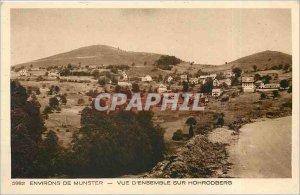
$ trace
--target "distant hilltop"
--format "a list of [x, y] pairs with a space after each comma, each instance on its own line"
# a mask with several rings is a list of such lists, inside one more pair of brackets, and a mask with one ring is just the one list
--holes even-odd
[[257, 68], [257, 70], [262, 70], [269, 69], [275, 66], [281, 65], [292, 64], [292, 57], [291, 55], [276, 51], [272, 51], [269, 50], [257, 53], [244, 57], [238, 59], [229, 63], [224, 65], [225, 66], [238, 67], [242, 69], [243, 70], [253, 70], [253, 69], [254, 64]]
[[[152, 66], [163, 54], [150, 53], [142, 52], [137, 52], [127, 51], [117, 48], [105, 45], [93, 45], [91, 46], [83, 47], [67, 52], [55, 55], [48, 57], [25, 63], [15, 65], [16, 68], [21, 66], [28, 67], [32, 64], [33, 67], [63, 66], [69, 64], [84, 65], [133, 65], [139, 65]], [[262, 70], [269, 69], [275, 66], [281, 65], [292, 64], [292, 57], [291, 55], [276, 51], [270, 51], [265, 51], [246, 56], [225, 64], [221, 65], [210, 65], [194, 64], [194, 66], [205, 71], [211, 72], [214, 71], [219, 71], [231, 69], [235, 67], [239, 67], [243, 70], [252, 70], [254, 65], [258, 70]], [[189, 64], [189, 63], [182, 61], [183, 64]]]
[[134, 52], [121, 50], [121, 49], [105, 45], [93, 45], [91, 46], [83, 47], [67, 52], [40, 59], [33, 61], [16, 65], [16, 67], [20, 66], [24, 66], [26, 67], [31, 65], [31, 64], [35, 67], [62, 66], [68, 64], [97, 65], [123, 64], [129, 65], [134, 64], [136, 65], [141, 64], [147, 64], [151, 65], [163, 55], [159, 54], [142, 52]]

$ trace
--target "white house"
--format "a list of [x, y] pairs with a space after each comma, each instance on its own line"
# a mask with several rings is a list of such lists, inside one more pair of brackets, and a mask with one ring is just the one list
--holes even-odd
[[127, 76], [126, 72], [123, 71], [122, 74], [121, 72], [123, 80], [128, 80], [128, 74]]
[[217, 75], [218, 74], [210, 74], [208, 75], [203, 75], [199, 76], [199, 80], [202, 81], [208, 79], [206, 78], [210, 78], [215, 79]]
[[151, 82], [152, 81], [152, 77], [149, 75], [144, 76], [146, 77], [142, 77], [142, 81], [145, 82]]
[[160, 84], [157, 90], [158, 93], [164, 93], [168, 91], [166, 86], [162, 84]]
[[264, 84], [260, 86], [261, 88], [266, 89], [279, 89], [280, 88], [280, 84], [272, 83], [268, 84]]
[[242, 88], [244, 92], [255, 92], [254, 78], [252, 77], [242, 77]]
[[167, 79], [168, 84], [169, 83], [173, 81], [173, 79], [170, 75]]
[[120, 81], [118, 81], [118, 85], [122, 87], [132, 87], [132, 84], [128, 82]]
[[18, 72], [19, 76], [29, 76], [30, 75], [26, 69], [23, 69]]
[[222, 90], [218, 88], [216, 89], [212, 89], [212, 96], [214, 97], [218, 97], [222, 94]]
[[195, 84], [195, 85], [199, 83], [199, 79], [197, 78], [190, 78], [189, 81], [191, 84]]
[[49, 71], [48, 74], [49, 77], [60, 77], [60, 73], [57, 71], [51, 72], [53, 71]]
[[180, 75], [181, 82], [185, 81], [186, 83], [188, 79], [188, 75], [184, 74], [182, 75]]
[[214, 79], [213, 82], [213, 86], [216, 87], [220, 85], [220, 83], [218, 79]]

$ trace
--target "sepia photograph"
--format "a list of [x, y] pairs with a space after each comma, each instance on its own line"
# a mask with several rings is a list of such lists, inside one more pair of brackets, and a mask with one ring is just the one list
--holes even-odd
[[[292, 165], [299, 159], [298, 137], [299, 131], [293, 117], [299, 117], [295, 96], [299, 87], [298, 83], [293, 82], [293, 72], [298, 76], [299, 61], [295, 61], [295, 47], [293, 41], [293, 20], [292, 9], [283, 7], [270, 8], [198, 7], [113, 7], [93, 8], [84, 6], [80, 8], [56, 7], [12, 7], [9, 13], [9, 64], [5, 64], [8, 71], [0, 73], [8, 75], [9, 82], [6, 86], [9, 95], [8, 102], [0, 101], [9, 108], [7, 143], [10, 157], [6, 168], [11, 179], [19, 181], [11, 185], [22, 185], [22, 179], [48, 179], [43, 181], [55, 182], [61, 179], [132, 179], [144, 181], [155, 179], [198, 179], [220, 179], [228, 184], [236, 179], [293, 179], [299, 170]], [[293, 147], [293, 139], [297, 139], [297, 145]], [[298, 155], [293, 157], [293, 151]]]

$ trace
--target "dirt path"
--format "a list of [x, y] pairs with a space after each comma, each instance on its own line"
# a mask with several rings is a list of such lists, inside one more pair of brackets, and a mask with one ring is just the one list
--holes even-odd
[[229, 156], [229, 162], [233, 163], [232, 169], [229, 171], [228, 176], [246, 178], [286, 178], [291, 177], [291, 151], [292, 117], [292, 116], [275, 119], [270, 119], [245, 125], [240, 129], [241, 131], [238, 140], [228, 148]]

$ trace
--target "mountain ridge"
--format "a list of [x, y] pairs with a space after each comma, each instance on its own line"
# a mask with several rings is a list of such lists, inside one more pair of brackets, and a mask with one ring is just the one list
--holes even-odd
[[[33, 67], [63, 66], [69, 64], [69, 63], [73, 64], [90, 65], [100, 65], [121, 64], [125, 64], [130, 65], [134, 63], [136, 65], [153, 65], [158, 58], [165, 54], [162, 54], [143, 52], [126, 51], [112, 46], [97, 44], [99, 45], [92, 45], [78, 48], [70, 51], [57, 54], [47, 57], [24, 63], [20, 64], [14, 65], [14, 67], [27, 66], [33, 65]], [[206, 68], [209, 71], [220, 71], [234, 68], [238, 67], [244, 70], [248, 70], [253, 69], [254, 64], [260, 70], [267, 69], [280, 64], [292, 64], [292, 56], [283, 52], [266, 50], [266, 51], [259, 52], [237, 59], [226, 64], [220, 65], [209, 65], [196, 64], [194, 65], [205, 71]]]

